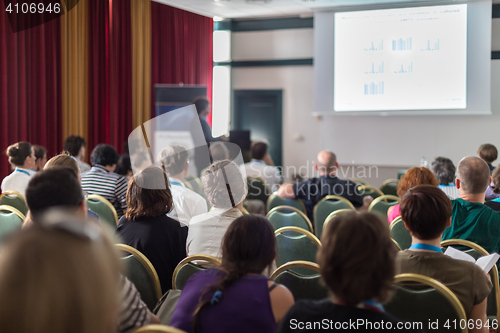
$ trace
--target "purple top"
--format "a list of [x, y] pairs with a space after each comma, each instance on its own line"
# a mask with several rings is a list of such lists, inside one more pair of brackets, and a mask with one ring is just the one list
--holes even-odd
[[[221, 296], [218, 304], [204, 306], [200, 316], [200, 333], [208, 332], [227, 333], [256, 333], [274, 333], [277, 326], [272, 309], [269, 293], [268, 280], [264, 275], [247, 275], [229, 287]], [[182, 292], [173, 314], [171, 326], [185, 331], [189, 333], [193, 333], [193, 315], [199, 303], [201, 294], [211, 285], [215, 284], [226, 274], [222, 271], [217, 269], [208, 269], [200, 272], [191, 277], [186, 284]], [[214, 292], [208, 292], [204, 299], [211, 299]]]
[[494, 193], [493, 188], [493, 183], [491, 183], [487, 188], [485, 192], [485, 199], [492, 199], [499, 198], [500, 196], [500, 194], [498, 194]]

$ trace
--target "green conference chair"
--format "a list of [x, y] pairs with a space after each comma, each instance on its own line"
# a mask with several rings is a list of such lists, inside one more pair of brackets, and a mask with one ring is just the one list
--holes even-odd
[[[329, 223], [338, 215], [344, 213], [353, 212], [353, 210], [349, 209], [341, 209], [333, 212], [326, 218], [324, 223], [322, 227], [322, 232], [326, 229]], [[358, 212], [356, 211], [354, 210], [354, 212]]]
[[372, 201], [368, 208], [368, 212], [379, 213], [383, 218], [384, 216], [384, 220], [387, 220], [387, 212], [389, 208], [390, 207], [396, 205], [399, 201], [399, 197], [392, 195], [384, 195], [379, 197], [378, 197]]
[[21, 229], [23, 223], [25, 218], [25, 216], [15, 208], [11, 206], [7, 205], [0, 205], [0, 241], [6, 236], [17, 230]]
[[269, 221], [273, 226], [274, 230], [278, 230], [280, 228], [293, 226], [301, 228], [310, 232], [313, 232], [313, 228], [311, 223], [308, 218], [304, 213], [297, 209], [293, 207], [289, 206], [279, 206], [275, 207], [268, 212], [266, 216]]
[[[489, 272], [493, 284], [493, 288], [488, 296], [487, 303], [487, 316], [490, 321], [495, 320], [500, 323], [500, 288], [498, 268], [495, 264]], [[488, 251], [483, 248], [477, 244], [467, 240], [457, 239], [449, 239], [441, 242], [441, 247], [445, 250], [448, 246], [452, 246], [472, 256], [476, 260], [483, 256], [489, 255]]]
[[[422, 323], [423, 326], [418, 328], [428, 332], [431, 330], [438, 332], [459, 332], [463, 333], [467, 332], [467, 325], [465, 325], [465, 329], [461, 330], [459, 325], [453, 325], [454, 319], [456, 323], [467, 322], [466, 314], [458, 298], [445, 286], [441, 283], [435, 280], [425, 276], [417, 274], [400, 274], [395, 277], [395, 282], [394, 291], [391, 300], [385, 306], [386, 312], [391, 315], [407, 322]], [[428, 325], [437, 321], [439, 325], [432, 330]], [[447, 321], [450, 325], [449, 329], [444, 326]]]
[[190, 277], [199, 272], [206, 269], [206, 268], [197, 264], [193, 263], [193, 261], [203, 261], [208, 263], [214, 266], [220, 266], [221, 262], [219, 258], [213, 257], [214, 256], [199, 254], [201, 255], [192, 255], [182, 260], [176, 267], [173, 273], [172, 278], [172, 289], [182, 290], [184, 286]]
[[323, 225], [327, 217], [333, 212], [342, 209], [350, 209], [355, 210], [355, 208], [351, 202], [345, 198], [340, 196], [328, 195], [318, 201], [314, 207], [313, 212], [315, 228], [315, 233], [318, 238], [321, 239]]
[[[320, 284], [320, 279], [319, 266], [315, 263], [304, 261], [293, 261], [285, 264], [276, 269], [272, 274], [270, 278], [277, 283], [285, 286], [290, 290], [294, 297], [295, 301], [302, 299], [307, 299], [318, 300], [328, 297], [328, 290]], [[305, 276], [296, 273], [292, 270], [298, 268], [311, 270], [312, 273]]]
[[300, 199], [287, 199], [281, 198], [277, 196], [277, 192], [273, 192], [269, 197], [267, 201], [266, 207], [266, 211], [268, 212], [272, 209], [279, 206], [289, 206], [294, 207], [298, 209], [307, 215], [307, 211], [304, 202]]
[[268, 192], [267, 186], [265, 182], [262, 178], [254, 176], [248, 176], [247, 179], [247, 183], [248, 193], [246, 197], [247, 200], [259, 200], [266, 204], [269, 197]]
[[170, 326], [164, 325], [158, 325], [154, 324], [156, 325], [147, 325], [142, 327], [137, 330], [133, 331], [133, 333], [188, 333], [183, 330], [178, 329]]
[[[321, 248], [321, 243], [318, 238], [311, 233], [301, 228], [295, 227], [284, 227], [275, 231], [277, 249], [276, 264], [279, 267], [288, 262], [300, 260], [316, 263], [316, 252]], [[301, 275], [307, 275], [312, 272], [308, 269], [295, 268], [290, 270]]]
[[353, 182], [354, 182], [360, 185], [369, 185], [365, 180], [358, 178], [351, 178], [350, 181]]
[[7, 205], [15, 208], [25, 216], [27, 215], [28, 209], [24, 196], [20, 193], [16, 191], [9, 190], [4, 192], [0, 195], [0, 205]]
[[162, 295], [162, 292], [158, 276], [155, 269], [149, 260], [138, 250], [130, 246], [122, 244], [114, 244], [118, 250], [126, 252], [130, 254], [123, 257], [122, 259], [125, 263], [126, 269], [126, 276], [134, 285], [138, 291], [143, 301], [152, 312]]
[[405, 250], [409, 248], [411, 246], [412, 240], [409, 230], [405, 227], [404, 223], [401, 217], [398, 217], [391, 222], [390, 229], [391, 237], [396, 241], [399, 246], [401, 250]]
[[102, 196], [94, 194], [89, 194], [86, 200], [87, 207], [92, 211], [98, 215], [102, 223], [106, 223], [114, 229], [116, 229], [116, 227], [118, 220], [117, 212], [111, 203], [107, 199]]
[[201, 179], [190, 173], [187, 173], [184, 178], [185, 182], [185, 184], [190, 184], [185, 187], [187, 187], [195, 192], [205, 198], [205, 194], [203, 186]]
[[357, 188], [357, 193], [359, 193], [363, 198], [367, 196], [370, 196], [375, 199], [376, 198], [385, 194], [377, 188], [372, 186], [366, 185], [359, 185]]
[[407, 170], [399, 170], [397, 174], [397, 177], [398, 181], [406, 174]]
[[397, 196], [397, 189], [399, 181], [398, 179], [389, 179], [385, 181], [384, 181], [380, 187], [380, 190], [386, 195], [390, 195]]

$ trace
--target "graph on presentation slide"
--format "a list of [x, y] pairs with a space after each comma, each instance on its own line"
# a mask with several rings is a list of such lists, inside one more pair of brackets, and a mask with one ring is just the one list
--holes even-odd
[[334, 89], [334, 111], [422, 110], [443, 109], [466, 109], [467, 35], [467, 4], [456, 5], [434, 6], [351, 12], [340, 12], [335, 14]]

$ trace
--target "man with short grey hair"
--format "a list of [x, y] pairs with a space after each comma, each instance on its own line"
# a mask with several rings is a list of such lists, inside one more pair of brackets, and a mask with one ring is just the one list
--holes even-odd
[[188, 153], [186, 149], [179, 145], [170, 145], [163, 149], [159, 154], [158, 159], [163, 170], [167, 173], [170, 185], [174, 207], [172, 211], [167, 215], [186, 225], [189, 225], [189, 220], [194, 216], [202, 214], [207, 212], [207, 205], [206, 201], [202, 196], [187, 188], [184, 183], [184, 178], [188, 170], [189, 165], [188, 160]]
[[431, 169], [439, 183], [438, 187], [452, 200], [459, 198], [459, 191], [456, 187], [454, 182], [456, 169], [452, 161], [445, 157], [438, 157], [432, 162]]
[[451, 226], [444, 231], [443, 240], [450, 239], [463, 239], [471, 241], [481, 246], [490, 253], [496, 253], [500, 252], [500, 213], [495, 211], [484, 205], [486, 188], [491, 181], [490, 171], [487, 163], [478, 157], [472, 156], [467, 156], [459, 162], [457, 169], [456, 187], [458, 188], [460, 195], [458, 199], [452, 201], [453, 206], [452, 213], [452, 221]]

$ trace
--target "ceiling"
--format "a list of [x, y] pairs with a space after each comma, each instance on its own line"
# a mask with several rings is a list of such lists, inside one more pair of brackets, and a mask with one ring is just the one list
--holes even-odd
[[[347, 6], [351, 7], [354, 6], [371, 5], [412, 2], [415, 3], [415, 0], [154, 0], [154, 1], [206, 16], [212, 17], [217, 16], [221, 18], [247, 18], [270, 17], [299, 16], [305, 16], [312, 15], [313, 11], [323, 9]], [[443, 2], [435, 0], [420, 0], [419, 3], [424, 3]], [[496, 0], [492, 2], [499, 2], [500, 0]]]

